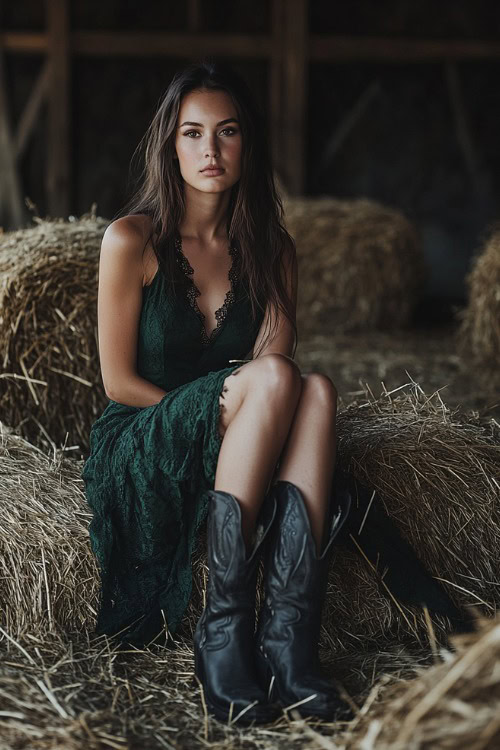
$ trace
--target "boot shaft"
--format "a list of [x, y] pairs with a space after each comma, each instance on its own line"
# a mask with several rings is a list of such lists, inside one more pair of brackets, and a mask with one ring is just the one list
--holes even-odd
[[350, 494], [341, 492], [331, 505], [326, 523], [326, 541], [319, 557], [316, 551], [316, 543], [313, 537], [308, 513], [301, 490], [291, 482], [280, 480], [272, 488], [272, 493], [276, 499], [276, 517], [270, 537], [267, 559], [266, 582], [267, 594], [271, 594], [274, 599], [294, 601], [295, 606], [305, 610], [311, 601], [315, 601], [324, 594], [329, 560], [333, 542], [347, 518], [350, 508]]
[[276, 506], [275, 501], [260, 513], [257, 524], [256, 541], [248, 557], [242, 533], [240, 504], [233, 494], [222, 491], [209, 490], [208, 495], [210, 500], [207, 535], [207, 561], [209, 570], [206, 597], [206, 605], [202, 620], [207, 627], [210, 622], [234, 621], [244, 619], [252, 623], [251, 633], [253, 637], [253, 625], [255, 621], [255, 602], [257, 573], [260, 550], [274, 519]]
[[351, 497], [347, 494], [340, 496], [330, 508], [326, 524], [326, 541], [318, 557], [316, 550], [316, 542], [312, 534], [308, 513], [301, 490], [293, 483], [280, 480], [271, 488], [277, 504], [276, 520], [269, 541], [265, 577], [265, 600], [259, 616], [257, 640], [260, 661], [277, 676], [279, 692], [283, 696], [302, 695], [303, 690], [308, 694], [316, 691], [308, 688], [314, 685], [323, 697], [318, 703], [331, 693], [332, 688], [325, 683], [320, 676], [318, 649], [323, 604], [326, 591], [328, 569], [332, 545], [349, 512]]
[[210, 490], [207, 543], [207, 559], [209, 571], [205, 608], [197, 624], [194, 637], [195, 672], [202, 683], [207, 706], [212, 714], [225, 721], [229, 715], [244, 713], [243, 721], [254, 721], [258, 723], [274, 720], [279, 713], [278, 707], [269, 705], [266, 692], [259, 685], [255, 665], [253, 646], [255, 619], [255, 587], [259, 548], [268, 530], [263, 530], [258, 541], [247, 558], [241, 526], [241, 510], [238, 500], [228, 492]]

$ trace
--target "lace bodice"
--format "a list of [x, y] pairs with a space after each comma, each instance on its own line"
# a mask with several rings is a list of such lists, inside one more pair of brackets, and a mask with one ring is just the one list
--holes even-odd
[[205, 326], [205, 316], [199, 307], [196, 298], [202, 294], [194, 282], [194, 270], [182, 250], [182, 241], [180, 237], [177, 237], [175, 242], [177, 251], [177, 259], [181, 268], [187, 277], [189, 284], [187, 290], [187, 295], [189, 302], [200, 319], [201, 323], [201, 338], [203, 346], [209, 346], [218, 334], [230, 307], [235, 302], [235, 286], [236, 282], [239, 277], [239, 262], [240, 256], [237, 248], [234, 244], [230, 246], [229, 253], [232, 259], [231, 267], [228, 273], [228, 279], [230, 283], [230, 288], [227, 292], [222, 306], [215, 311], [215, 317], [217, 321], [216, 326], [209, 336], [206, 331]]

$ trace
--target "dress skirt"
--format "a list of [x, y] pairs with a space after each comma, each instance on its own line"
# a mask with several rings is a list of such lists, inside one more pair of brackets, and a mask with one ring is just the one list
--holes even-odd
[[123, 644], [130, 644], [141, 648], [167, 629], [172, 635], [177, 630], [189, 602], [192, 589], [191, 557], [197, 533], [207, 514], [208, 504], [207, 490], [213, 489], [218, 457], [222, 440], [219, 432], [220, 396], [223, 390], [224, 379], [241, 365], [233, 365], [206, 374], [171, 390], [157, 404], [145, 408], [128, 406], [111, 401], [92, 427], [90, 438], [91, 451], [82, 472], [87, 500], [94, 514], [89, 527], [90, 542], [100, 570], [101, 591], [96, 633], [114, 636]]

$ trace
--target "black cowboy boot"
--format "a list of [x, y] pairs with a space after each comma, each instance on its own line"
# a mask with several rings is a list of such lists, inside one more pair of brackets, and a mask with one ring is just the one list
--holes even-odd
[[332, 683], [321, 674], [318, 652], [322, 608], [326, 590], [329, 555], [334, 540], [349, 512], [350, 495], [337, 493], [335, 503], [331, 503], [325, 531], [326, 543], [320, 556], [316, 555], [316, 545], [311, 531], [308, 513], [300, 490], [295, 484], [279, 479], [269, 492], [268, 497], [277, 499], [277, 511], [273, 529], [270, 535], [265, 576], [265, 600], [260, 613], [256, 641], [256, 652], [261, 684], [267, 687], [270, 698], [274, 696], [282, 706], [287, 707], [306, 699], [297, 709], [304, 716], [311, 716], [332, 720], [348, 714], [349, 710]]
[[465, 611], [456, 606], [440, 583], [434, 579], [417, 556], [411, 545], [402, 537], [397, 527], [385, 510], [378, 493], [370, 489], [349, 473], [337, 467], [334, 474], [332, 489], [332, 499], [334, 503], [337, 493], [341, 498], [347, 491], [352, 499], [349, 517], [339, 534], [338, 542], [350, 544], [361, 555], [360, 549], [372, 564], [383, 576], [384, 583], [394, 596], [409, 605], [427, 606], [431, 613], [447, 616], [454, 632], [472, 632], [476, 629], [473, 618]]
[[[222, 491], [208, 490], [210, 501], [208, 515], [207, 542], [207, 556], [209, 571], [205, 608], [196, 626], [194, 638], [195, 672], [202, 684], [207, 707], [218, 719], [226, 721], [230, 718], [242, 724], [271, 722], [281, 714], [279, 706], [270, 704], [266, 693], [260, 686], [254, 662], [255, 601], [258, 553], [275, 516], [276, 506], [267, 504], [263, 509], [264, 519], [259, 521], [256, 528], [257, 540], [248, 559], [241, 529], [241, 511], [239, 503], [232, 494]], [[235, 718], [242, 712], [240, 719]]]

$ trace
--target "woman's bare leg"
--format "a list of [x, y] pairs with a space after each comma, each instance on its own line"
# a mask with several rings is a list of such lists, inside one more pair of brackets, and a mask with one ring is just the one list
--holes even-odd
[[274, 473], [278, 459], [288, 435], [302, 387], [300, 371], [293, 361], [278, 354], [269, 354], [251, 361], [232, 373], [225, 381], [226, 389], [219, 401], [221, 408], [221, 426], [224, 430], [217, 466], [214, 489], [229, 492], [237, 498], [242, 508], [242, 529], [245, 542], [248, 549], [259, 510]]
[[328, 507], [335, 464], [336, 446], [336, 426], [337, 392], [333, 383], [328, 377], [319, 373], [302, 374], [303, 384], [301, 396], [296, 409], [288, 437], [284, 447], [275, 479], [286, 480], [297, 485], [303, 494], [310, 520], [312, 532], [316, 542], [317, 553], [320, 554], [326, 514]]

